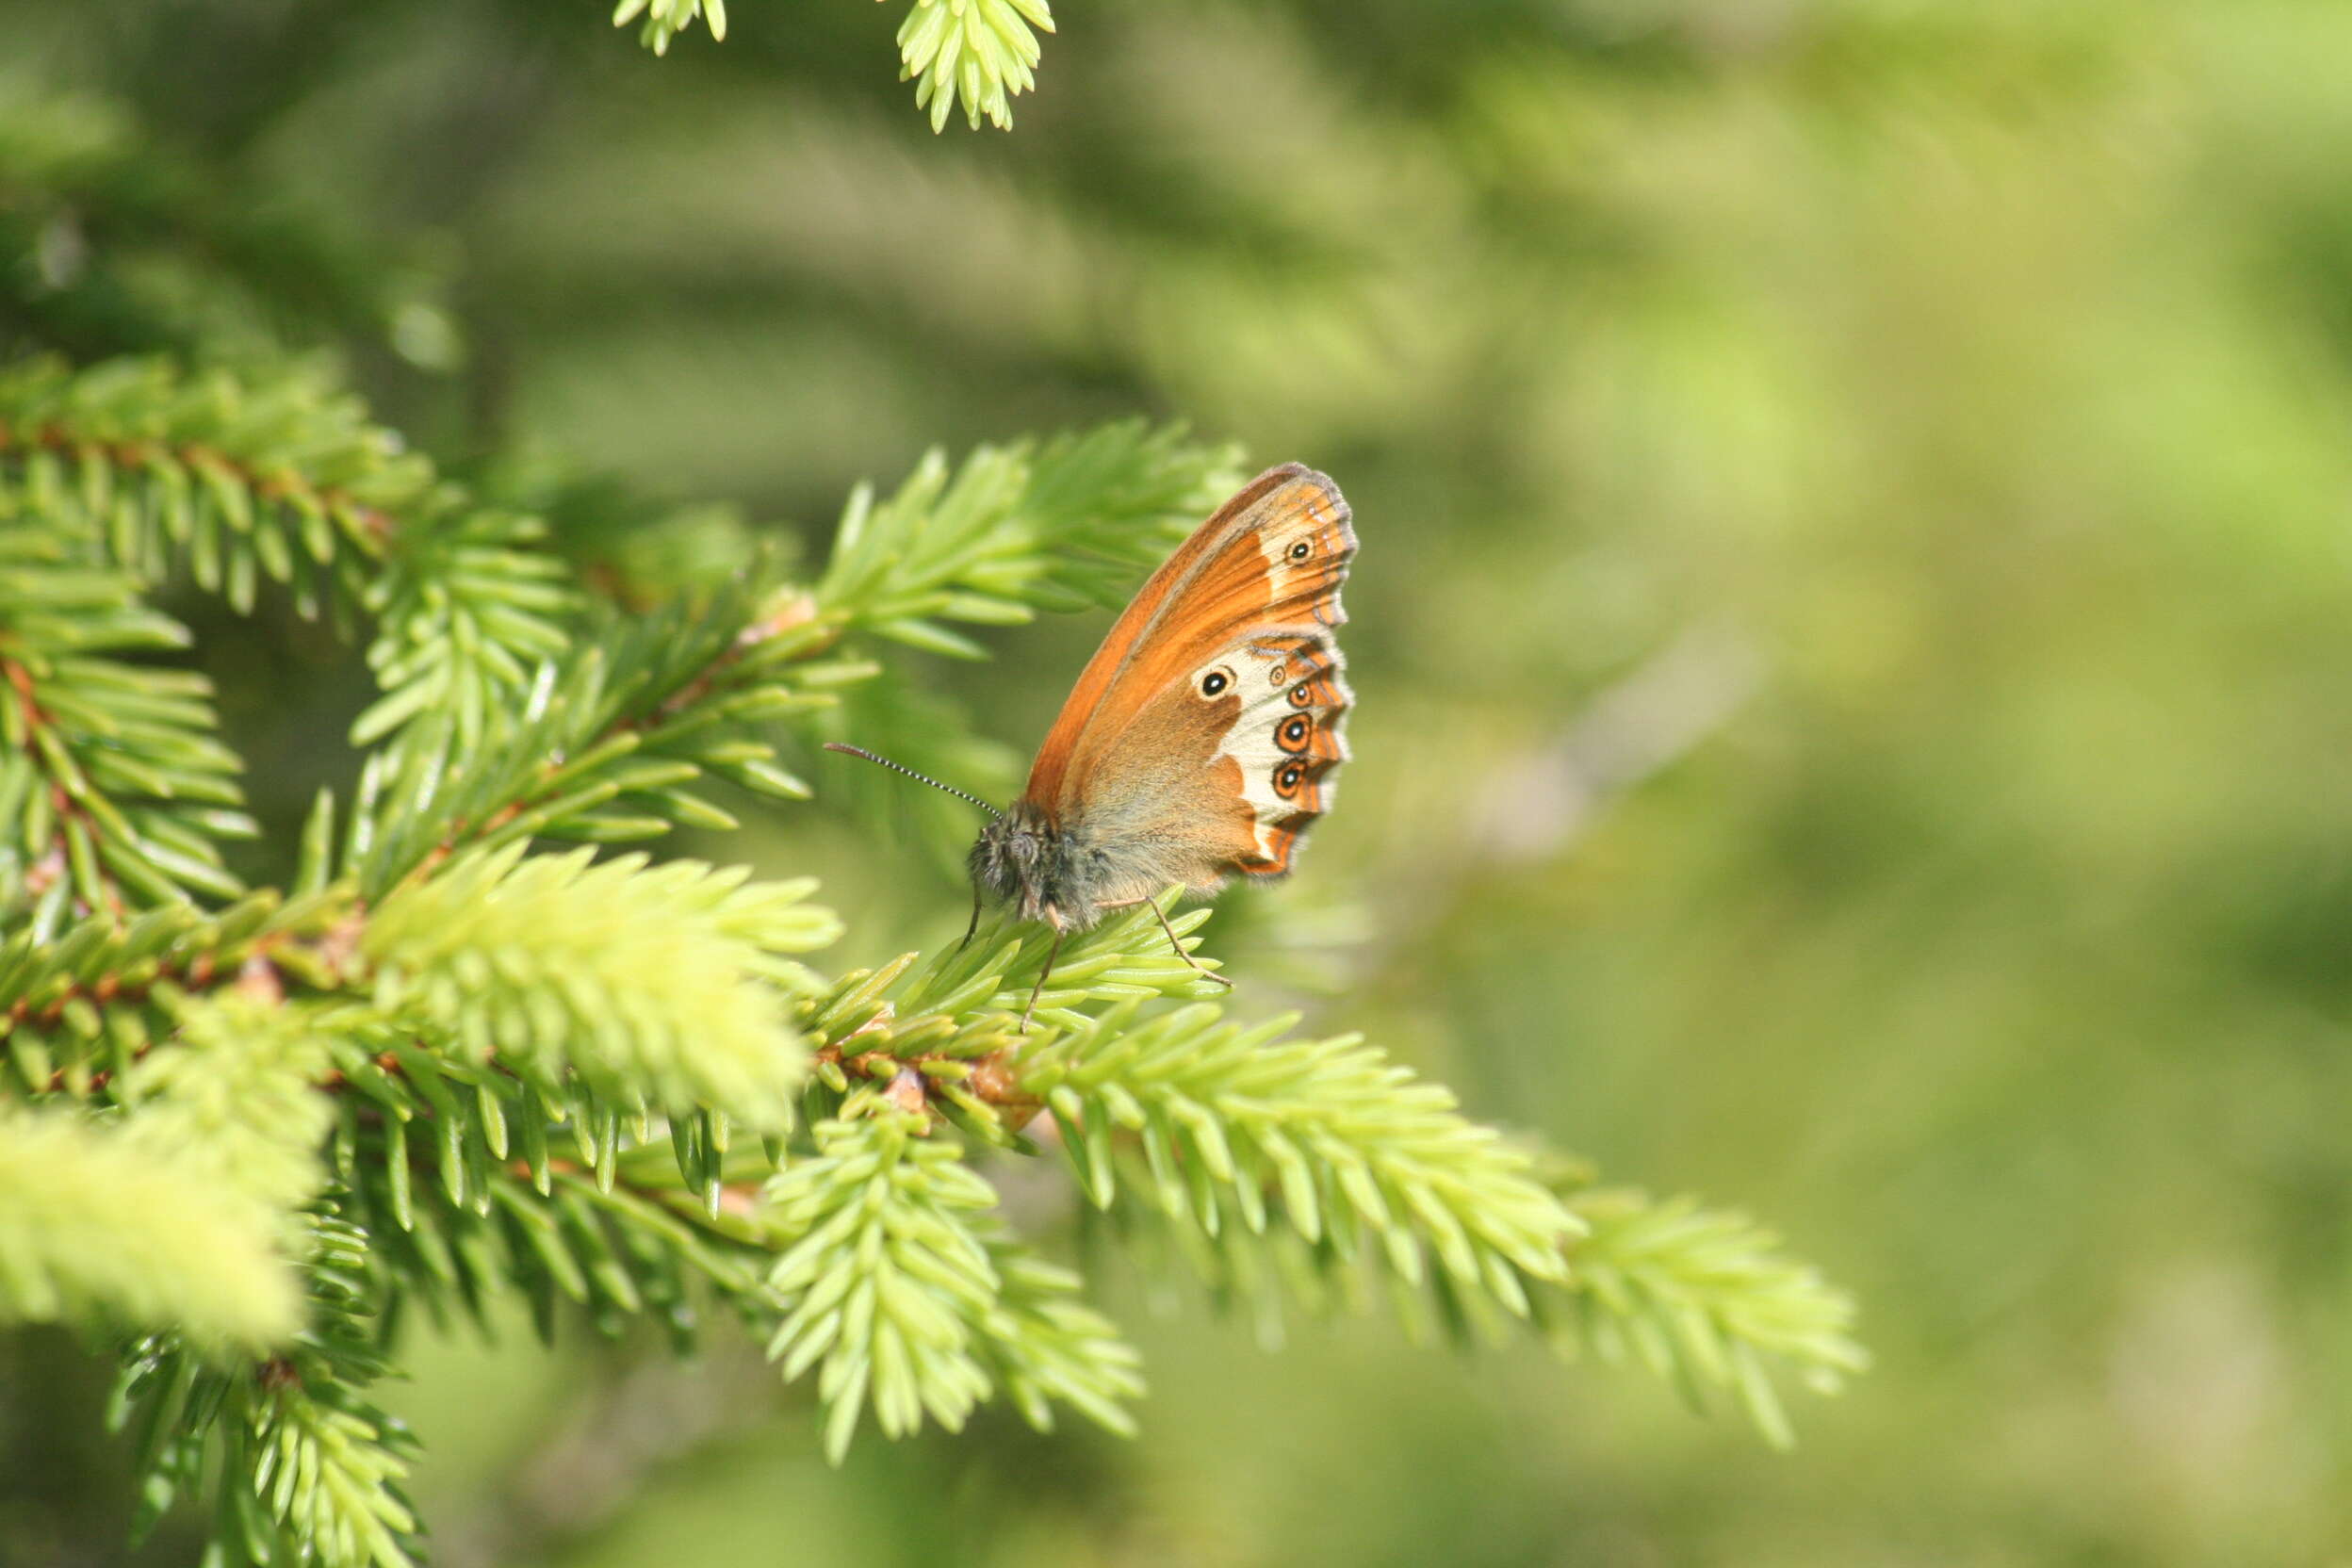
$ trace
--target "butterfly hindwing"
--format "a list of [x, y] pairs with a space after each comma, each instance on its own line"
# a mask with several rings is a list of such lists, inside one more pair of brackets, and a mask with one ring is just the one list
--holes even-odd
[[1277, 877], [1289, 871], [1297, 841], [1332, 803], [1336, 770], [1348, 757], [1338, 725], [1352, 698], [1341, 676], [1343, 661], [1329, 633], [1289, 631], [1251, 640], [1236, 652], [1245, 685], [1253, 691], [1221, 749], [1238, 764], [1245, 796], [1251, 809], [1252, 844], [1235, 868], [1252, 876]]

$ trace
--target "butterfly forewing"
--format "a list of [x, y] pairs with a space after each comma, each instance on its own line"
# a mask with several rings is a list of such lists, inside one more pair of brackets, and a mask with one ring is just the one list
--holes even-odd
[[1262, 473], [1208, 520], [1144, 586], [1090, 661], [1038, 754], [1025, 798], [1061, 829], [1131, 859], [1137, 883], [1180, 880], [1206, 891], [1234, 874], [1272, 877], [1289, 870], [1298, 838], [1331, 805], [1333, 773], [1347, 756], [1338, 725], [1350, 701], [1334, 632], [1345, 618], [1339, 596], [1356, 545], [1348, 506], [1330, 479], [1297, 464]]

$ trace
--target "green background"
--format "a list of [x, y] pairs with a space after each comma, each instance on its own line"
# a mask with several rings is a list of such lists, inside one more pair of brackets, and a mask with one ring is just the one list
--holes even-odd
[[[2352, 8], [2270, 0], [1068, 0], [1015, 131], [931, 135], [893, 74], [897, 5], [739, 0], [724, 44], [694, 30], [657, 61], [593, 5], [537, 0], [0, 0], [0, 169], [45, 138], [147, 142], [155, 218], [87, 233], [0, 204], [11, 284], [0, 351], [323, 352], [437, 458], [592, 517], [596, 486], [724, 506], [813, 554], [850, 484], [896, 482], [922, 453], [1143, 411], [1334, 475], [1364, 546], [1348, 591], [1355, 762], [1295, 882], [1228, 901], [1208, 931], [1255, 1010], [1303, 1005], [1316, 1028], [1363, 1027], [1495, 1119], [1592, 1155], [1609, 1177], [1756, 1213], [1859, 1298], [1876, 1368], [1835, 1401], [1798, 1396], [1799, 1449], [1773, 1455], [1728, 1410], [1696, 1419], [1642, 1373], [1407, 1345], [1378, 1317], [1269, 1335], [1112, 1247], [1081, 1247], [1098, 1295], [1149, 1358], [1143, 1439], [1037, 1438], [1004, 1418], [822, 1465], [808, 1409], [739, 1345], [681, 1367], [637, 1345], [438, 1344], [395, 1397], [429, 1445], [416, 1492], [451, 1568], [722, 1562], [1075, 1564], [2290, 1564], [2352, 1561]], [[39, 1334], [0, 1351], [0, 1560], [115, 1563], [129, 1484], [97, 1424], [104, 1368]], [[888, 795], [884, 813], [781, 812], [700, 852], [824, 874], [861, 963], [959, 929], [963, 896], [929, 829], [969, 819]], [[283, 818], [335, 770], [366, 673], [321, 633], [208, 618], [206, 650], [264, 814]], [[989, 743], [941, 747], [959, 782], [1006, 797], [1102, 617], [993, 634], [988, 665], [906, 661]], [[1066, 1183], [1011, 1192], [1028, 1224], [1065, 1231]], [[104, 292], [79, 286], [91, 250], [130, 258]], [[139, 1560], [187, 1561], [192, 1537], [166, 1531]], [[828, 798], [869, 788], [810, 761]]]

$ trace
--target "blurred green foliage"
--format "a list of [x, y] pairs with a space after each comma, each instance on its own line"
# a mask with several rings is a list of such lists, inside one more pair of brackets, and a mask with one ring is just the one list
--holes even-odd
[[[1362, 1022], [1495, 1116], [1670, 1187], [1740, 1195], [1860, 1295], [1879, 1368], [1780, 1458], [1640, 1388], [1406, 1347], [1374, 1319], [1256, 1352], [1248, 1317], [1148, 1316], [1152, 1279], [1105, 1294], [1145, 1350], [1153, 1393], [1140, 1441], [1034, 1437], [995, 1417], [964, 1441], [865, 1446], [836, 1475], [740, 1365], [647, 1369], [623, 1351], [441, 1348], [402, 1399], [430, 1450], [416, 1485], [449, 1563], [634, 1564], [684, 1559], [893, 1563], [2252, 1564], [2352, 1553], [2352, 1137], [2346, 1137], [2352, 618], [2352, 10], [2276, 0], [1112, 0], [1068, 8], [1017, 132], [934, 135], [887, 69], [896, 14], [846, 0], [738, 6], [724, 44], [690, 31], [659, 60], [554, 0], [92, 0], [74, 8], [0, 0], [8, 129], [71, 176], [0, 197], [0, 256], [37, 280], [0, 303], [0, 353], [177, 349], [230, 359], [328, 341], [385, 416], [444, 457], [596, 513], [600, 481], [819, 530], [853, 482], [908, 471], [921, 452], [1142, 410], [1339, 477], [1366, 546], [1349, 590], [1357, 762], [1298, 881], [1217, 917], [1247, 969], [1316, 988], [1317, 1029]], [[35, 1339], [6, 1350], [0, 1536], [34, 1562], [107, 1562], [128, 1505], [104, 1449], [58, 1450], [51, 1411], [97, 1396]], [[199, 623], [231, 711], [265, 821], [298, 813], [366, 691], [320, 638], [273, 654]], [[954, 882], [863, 828], [766, 829], [777, 868], [823, 871], [865, 955], [955, 933]], [[1002, 752], [965, 751], [958, 781], [1003, 795], [1100, 625], [1087, 619], [988, 639], [1011, 657], [939, 676]]]

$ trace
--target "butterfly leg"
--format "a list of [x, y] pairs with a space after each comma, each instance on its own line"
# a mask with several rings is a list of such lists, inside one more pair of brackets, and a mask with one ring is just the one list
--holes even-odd
[[1233, 982], [1205, 968], [1183, 945], [1156, 899], [1149, 897], [1100, 904], [1096, 906], [1103, 911], [1143, 905], [1151, 908], [1167, 935], [1175, 955], [1206, 979], [1232, 989]]
[[1044, 986], [1054, 966], [1066, 929], [1059, 911], [1049, 906], [1047, 913], [1054, 926], [1054, 939], [1041, 972], [1025, 1006], [1020, 1021], [1020, 1033], [1027, 1033], [1035, 1007]]
[[957, 948], [959, 953], [969, 944], [975, 933], [982, 910], [982, 894], [975, 885], [972, 916], [966, 932]]

